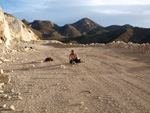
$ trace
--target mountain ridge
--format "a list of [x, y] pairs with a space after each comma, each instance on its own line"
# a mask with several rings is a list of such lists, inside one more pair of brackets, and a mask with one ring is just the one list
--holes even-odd
[[[30, 26], [33, 30], [33, 31], [37, 30], [41, 34], [40, 36], [36, 33], [41, 39], [56, 39], [66, 43], [73, 42], [71, 41], [78, 43], [108, 43], [112, 41], [123, 41], [127, 43], [127, 42], [140, 43], [150, 43], [150, 36], [149, 31], [150, 33], [150, 28], [147, 28], [135, 27], [131, 25], [127, 24], [120, 26], [122, 25], [113, 25], [105, 27], [104, 27], [89, 19], [85, 17], [71, 24], [67, 24], [63, 26], [58, 26], [57, 24], [53, 23], [50, 21], [43, 21], [37, 20], [30, 23], [24, 20], [25, 25], [27, 22], [29, 27], [30, 24]], [[39, 25], [36, 24], [38, 23]], [[38, 28], [40, 27], [41, 29]], [[55, 35], [54, 33], [55, 31]], [[48, 24], [45, 24], [46, 23]]]

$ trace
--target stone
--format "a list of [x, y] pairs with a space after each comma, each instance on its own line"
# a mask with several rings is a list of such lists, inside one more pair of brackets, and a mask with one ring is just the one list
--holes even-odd
[[11, 76], [7, 74], [3, 73], [4, 74], [0, 74], [0, 83], [4, 83], [8, 84], [10, 81], [11, 80]]
[[7, 94], [0, 94], [0, 98], [6, 99], [8, 96]]
[[33, 63], [32, 67], [36, 67]]
[[10, 100], [12, 97], [11, 96], [7, 96], [7, 100]]
[[15, 111], [15, 109], [14, 105], [11, 105], [9, 109], [12, 111]]
[[4, 62], [9, 62], [9, 59], [4, 59]]
[[4, 91], [2, 90], [0, 90], [0, 94], [4, 93]]
[[63, 65], [61, 65], [60, 68], [64, 69], [67, 68]]
[[3, 74], [4, 72], [2, 68], [0, 71], [0, 74]]
[[100, 95], [98, 98], [99, 99], [101, 99]]
[[10, 92], [13, 93], [15, 92], [14, 89], [11, 89]]
[[83, 108], [86, 110], [88, 110], [88, 107]]
[[89, 93], [92, 93], [92, 91], [90, 90], [86, 91]]
[[60, 85], [62, 83], [57, 83], [57, 85]]
[[3, 89], [4, 83], [0, 83], [0, 89]]
[[78, 105], [82, 106], [86, 103], [82, 102], [79, 102], [81, 103]]
[[18, 96], [18, 99], [20, 100], [24, 99], [20, 96]]
[[1, 108], [6, 108], [6, 104], [5, 104], [1, 106], [3, 107]]

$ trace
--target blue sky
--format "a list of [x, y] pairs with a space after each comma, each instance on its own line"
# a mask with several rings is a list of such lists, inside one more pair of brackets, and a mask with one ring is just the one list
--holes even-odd
[[34, 20], [49, 20], [61, 26], [65, 24], [68, 24], [73, 23], [85, 17], [91, 19], [101, 25], [107, 27], [105, 26], [114, 25], [119, 25], [130, 24], [134, 26], [136, 26], [150, 28], [150, 0], [0, 0], [0, 5], [2, 8], [4, 12], [11, 14], [20, 19], [25, 19], [31, 22]]

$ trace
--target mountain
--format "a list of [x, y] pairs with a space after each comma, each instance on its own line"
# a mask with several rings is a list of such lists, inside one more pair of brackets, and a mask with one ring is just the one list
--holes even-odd
[[40, 34], [39, 37], [42, 39], [60, 39], [64, 37], [58, 32], [59, 30], [59, 26], [55, 24], [50, 21], [44, 21], [37, 20], [33, 21], [34, 22], [27, 24], [34, 30], [37, 35]]
[[22, 20], [22, 21], [24, 24], [29, 25], [30, 23], [25, 19]]
[[84, 35], [93, 30], [98, 28], [102, 28], [103, 27], [99, 25], [91, 20], [87, 18], [84, 18], [78, 21], [71, 25], [73, 26], [78, 30]]
[[138, 44], [146, 43], [150, 43], [150, 29], [134, 27], [128, 28], [121, 27], [120, 29], [114, 30], [100, 30], [100, 31], [93, 34], [87, 35], [82, 36], [71, 39], [67, 38], [69, 39], [64, 39], [63, 42], [72, 42], [72, 41], [85, 44], [90, 43], [109, 43], [113, 41], [123, 41], [127, 43], [127, 42], [140, 43]]
[[126, 28], [124, 29], [128, 28], [132, 28], [132, 26], [130, 25], [126, 25], [128, 24], [122, 26], [116, 25], [112, 25], [105, 28], [105, 29], [110, 31], [122, 29]]
[[61, 34], [68, 37], [74, 37], [81, 36], [80, 30], [79, 32], [74, 26], [68, 24], [62, 27], [61, 28]]
[[132, 42], [137, 43], [141, 43], [139, 44], [144, 43], [150, 43], [150, 28], [140, 28], [137, 27], [133, 28], [133, 34], [129, 41]]
[[83, 35], [88, 34], [88, 32], [93, 31], [93, 30], [102, 28], [104, 28], [91, 20], [87, 18], [84, 18], [72, 24], [67, 24], [63, 26], [61, 26], [61, 27], [55, 24], [50, 21], [44, 21], [36, 20], [30, 23], [27, 20], [23, 19], [22, 22], [32, 29], [41, 39], [59, 39], [68, 38], [72, 37], [71, 38]]
[[0, 41], [0, 43], [5, 43], [6, 45], [10, 45], [10, 42], [15, 40], [18, 41], [22, 40], [25, 41], [37, 40], [40, 38], [36, 35], [35, 35], [33, 31], [27, 27], [25, 25], [22, 21], [9, 14], [6, 13], [4, 14], [1, 7], [0, 8], [0, 38], [1, 36]]
[[51, 31], [52, 29], [52, 31], [58, 28], [58, 26], [50, 21], [44, 21], [37, 20], [33, 21], [32, 23], [30, 23], [33, 29], [39, 30], [40, 31], [44, 33], [47, 33]]
[[25, 24], [31, 28], [41, 39], [54, 39], [59, 40], [66, 43], [70, 42], [81, 43], [85, 43], [83, 44], [90, 43], [108, 43], [114, 41], [120, 41], [138, 43], [150, 43], [150, 29], [142, 28], [138, 27], [134, 27], [128, 24], [122, 25], [124, 26], [117, 25], [113, 25], [106, 27], [104, 27], [87, 18], [84, 18], [72, 24], [67, 24], [63, 26], [59, 26], [49, 21], [45, 21], [35, 20], [34, 22], [30, 23], [28, 21], [24, 20], [22, 20]]

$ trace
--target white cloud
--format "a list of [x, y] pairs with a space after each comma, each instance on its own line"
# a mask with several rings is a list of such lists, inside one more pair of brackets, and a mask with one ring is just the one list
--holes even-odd
[[150, 11], [145, 11], [141, 14], [146, 15], [150, 15]]
[[106, 14], [119, 15], [117, 14], [121, 15], [130, 14], [132, 12], [126, 11], [114, 10], [95, 10], [95, 12]]
[[150, 19], [146, 19], [145, 21], [144, 19], [144, 22], [150, 24]]
[[50, 7], [50, 4], [48, 5], [44, 4], [48, 1], [50, 3], [54, 1], [56, 0], [18, 0], [13, 2], [13, 0], [7, 0], [9, 1], [4, 4], [5, 8], [4, 6], [4, 11], [12, 14], [15, 13], [23, 12], [27, 11], [31, 11], [35, 10], [40, 9], [40, 10], [45, 9]]
[[84, 3], [87, 5], [95, 6], [102, 5], [150, 5], [150, 0], [88, 0]]
[[35, 6], [43, 8], [45, 8], [49, 7], [53, 5], [54, 6], [93, 6], [108, 5], [150, 5], [150, 0], [85, 0], [87, 1], [81, 0], [17, 0], [21, 2], [25, 5], [29, 5], [29, 6], [31, 5], [35, 7]]
[[103, 23], [108, 24], [127, 23], [131, 24], [132, 23], [135, 25], [145, 26], [149, 27], [150, 9], [150, 0], [85, 0], [87, 1], [81, 0], [0, 0], [0, 4], [1, 4], [4, 11], [5, 12], [15, 15], [17, 15], [17, 17], [21, 19], [26, 18], [30, 20], [31, 21], [35, 19], [44, 19], [56, 21], [56, 19], [58, 23], [68, 23], [69, 20], [74, 20], [74, 18], [79, 19], [84, 17], [88, 17], [99, 20], [103, 20], [102, 24]]
[[[25, 10], [24, 11], [30, 10], [43, 9], [48, 8], [53, 6], [54, 7], [64, 7], [71, 6], [69, 7], [74, 6], [100, 6], [117, 5], [150, 5], [150, 0], [85, 0], [87, 1], [81, 0], [16, 0], [18, 1], [12, 0], [5, 1], [7, 2], [5, 3], [9, 5], [8, 6], [6, 10], [8, 10], [12, 12], [14, 11], [12, 10], [17, 10], [13, 12], [21, 11]], [[115, 11], [111, 12], [110, 13], [115, 13]], [[109, 13], [109, 11], [106, 11], [107, 14], [107, 12]], [[17, 7], [16, 5], [17, 3]]]
[[112, 5], [110, 6], [97, 6], [97, 7], [95, 6], [93, 10], [94, 12], [102, 14], [113, 15], [141, 15], [141, 16], [145, 15], [150, 16], [150, 5]]

